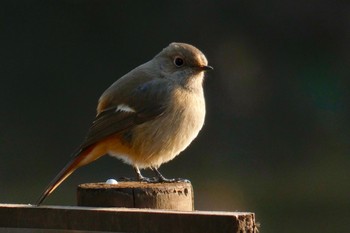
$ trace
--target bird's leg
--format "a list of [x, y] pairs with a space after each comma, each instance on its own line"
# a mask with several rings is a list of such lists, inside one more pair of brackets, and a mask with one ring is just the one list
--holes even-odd
[[155, 172], [156, 176], [156, 181], [159, 182], [169, 183], [180, 182], [184, 182], [189, 183], [190, 181], [186, 179], [178, 178], [172, 179], [168, 179], [163, 176], [156, 167], [151, 167], [151, 169]]
[[143, 180], [144, 178], [141, 173], [138, 167], [134, 166], [136, 167], [133, 167], [136, 174], [137, 181], [138, 180]]
[[159, 182], [174, 182], [174, 179], [168, 179], [163, 176], [158, 170], [157, 168], [153, 167], [150, 168], [154, 171], [154, 172], [156, 176], [156, 178], [158, 181]]
[[137, 177], [136, 177], [138, 181], [145, 182], [153, 182], [152, 179], [145, 177], [141, 174], [140, 169], [136, 166], [134, 166], [134, 170], [136, 174]]

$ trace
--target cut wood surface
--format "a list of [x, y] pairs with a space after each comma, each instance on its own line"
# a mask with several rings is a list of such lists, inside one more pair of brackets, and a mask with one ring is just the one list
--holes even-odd
[[254, 213], [244, 212], [228, 212], [206, 211], [180, 211], [158, 210], [119, 208], [74, 207], [60, 206], [39, 206], [12, 204], [0, 204], [0, 228], [24, 228], [47, 229], [81, 230], [92, 231], [123, 232], [158, 233], [162, 232], [171, 233], [237, 233], [257, 233]]
[[102, 207], [115, 207], [138, 208], [163, 209], [172, 210], [191, 211], [194, 209], [193, 196], [193, 189], [191, 183], [187, 182], [163, 183], [154, 183], [138, 182], [119, 182], [118, 184], [92, 183], [82, 184], [78, 186], [77, 193], [77, 203], [79, 206]]

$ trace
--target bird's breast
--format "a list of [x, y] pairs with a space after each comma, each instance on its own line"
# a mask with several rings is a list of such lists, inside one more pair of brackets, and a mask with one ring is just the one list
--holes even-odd
[[147, 167], [152, 166], [157, 167], [166, 162], [172, 159], [188, 146], [198, 134], [204, 123], [205, 113], [205, 102], [202, 88], [196, 91], [179, 88], [172, 92], [167, 107], [163, 115], [151, 121], [142, 124], [134, 128], [132, 133], [133, 137], [131, 143], [137, 157], [134, 163], [141, 167]]

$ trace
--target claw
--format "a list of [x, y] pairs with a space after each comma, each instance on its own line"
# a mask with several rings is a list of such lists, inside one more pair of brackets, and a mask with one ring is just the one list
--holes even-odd
[[181, 182], [190, 183], [190, 181], [186, 179], [180, 178], [167, 179], [159, 172], [157, 168], [153, 167], [150, 168], [155, 172], [155, 174], [156, 176], [152, 178], [144, 177], [141, 173], [138, 167], [134, 167], [135, 172], [136, 174], [136, 178], [132, 178], [124, 177], [119, 178], [118, 181], [136, 181], [150, 183], [179, 183]]
[[157, 182], [166, 183], [172, 183], [183, 182], [190, 183], [190, 181], [186, 179], [181, 178], [177, 178], [169, 179], [165, 178], [158, 170], [158, 169], [154, 167], [150, 168], [155, 172], [156, 175], [155, 180], [156, 178]]

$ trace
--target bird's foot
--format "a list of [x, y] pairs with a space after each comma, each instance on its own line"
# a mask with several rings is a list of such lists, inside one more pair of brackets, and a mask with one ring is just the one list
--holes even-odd
[[162, 176], [163, 177], [159, 177], [153, 178], [157, 180], [157, 182], [164, 183], [182, 183], [182, 182], [186, 183], [190, 183], [191, 182], [187, 179], [180, 178], [176, 178], [168, 179]]
[[190, 183], [191, 182], [187, 179], [179, 178], [175, 178], [169, 179], [162, 176], [163, 177], [153, 177], [151, 178], [142, 176], [142, 177], [131, 178], [129, 177], [122, 177], [118, 178], [117, 182], [137, 182], [154, 183], [182, 183], [182, 182], [186, 183]]
[[180, 182], [190, 183], [190, 181], [186, 179], [180, 178], [167, 179], [160, 173], [156, 167], [151, 167], [151, 170], [153, 170], [156, 176], [152, 178], [144, 177], [137, 166], [135, 166], [134, 169], [136, 173], [136, 179], [130, 178], [121, 177], [123, 181], [136, 181], [148, 183], [182, 183]]
[[152, 178], [156, 181], [154, 182], [161, 183], [179, 183], [181, 182], [190, 183], [190, 181], [186, 179], [181, 178], [177, 178], [169, 179], [166, 178], [159, 172], [157, 168], [154, 167], [150, 168], [155, 172], [156, 176], [156, 177]]
[[131, 178], [129, 177], [121, 177], [117, 180], [119, 181], [124, 182], [142, 182], [151, 183], [155, 183], [154, 178], [150, 178], [142, 176], [140, 177]]
[[137, 181], [141, 182], [150, 183], [155, 183], [155, 182], [154, 178], [142, 177], [137, 179], [139, 180]]

